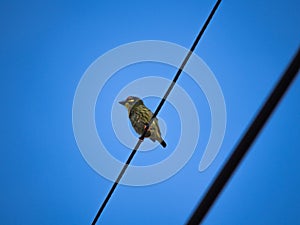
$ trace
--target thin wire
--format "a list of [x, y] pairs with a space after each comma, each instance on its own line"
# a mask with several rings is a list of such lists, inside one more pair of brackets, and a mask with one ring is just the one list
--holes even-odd
[[179, 77], [182, 72], [182, 71], [189, 59], [196, 47], [206, 29], [215, 13], [221, 2], [221, 0], [218, 0], [215, 4], [211, 12], [202, 28], [194, 42], [190, 50], [184, 60], [181, 66], [177, 72], [173, 80], [173, 81], [166, 92], [164, 96], [153, 115], [152, 119], [154, 119], [155, 118], [162, 107], [168, 96], [173, 88]]
[[208, 212], [210, 208], [222, 190], [245, 155], [261, 130], [285, 93], [297, 75], [300, 65], [300, 47], [297, 53], [286, 70], [261, 109], [248, 129], [223, 167], [206, 193], [204, 197], [188, 221], [187, 225], [193, 225], [200, 224]]
[[191, 48], [180, 67], [175, 76], [164, 96], [153, 115], [146, 127], [144, 133], [140, 136], [138, 141], [122, 169], [119, 175], [110, 190], [97, 213], [91, 225], [95, 225], [97, 221], [102, 213], [112, 195], [117, 186], [119, 182], [123, 176], [126, 170], [136, 153], [139, 147], [144, 139], [148, 129], [159, 112], [165, 102], [167, 98], [174, 86], [187, 62], [192, 54], [201, 38], [212, 18], [222, 0], [218, 0], [214, 6], [198, 35], [195, 40]]

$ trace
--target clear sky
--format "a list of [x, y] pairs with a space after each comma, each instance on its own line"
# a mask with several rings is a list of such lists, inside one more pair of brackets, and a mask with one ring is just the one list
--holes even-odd
[[[37, 225], [68, 224], [73, 225], [90, 224], [112, 183], [95, 172], [81, 155], [73, 133], [72, 120], [72, 105], [77, 85], [87, 68], [100, 56], [119, 45], [142, 40], [164, 40], [189, 48], [215, 1], [15, 1], [0, 1], [0, 15], [1, 111], [1, 148], [0, 223], [7, 225]], [[136, 187], [119, 185], [97, 224], [184, 224], [232, 150], [236, 143], [299, 47], [300, 41], [300, 2], [295, 0], [260, 1], [256, 0], [238, 1], [224, 0], [195, 51], [215, 74], [225, 98], [227, 117], [226, 133], [219, 154], [210, 166], [203, 173], [197, 170], [208, 139], [211, 126], [209, 108], [202, 92], [185, 73], [177, 82], [191, 97], [198, 111], [201, 128], [198, 144], [192, 157], [180, 171], [169, 179], [155, 185]], [[227, 224], [296, 224], [300, 225], [300, 174], [300, 134], [300, 79], [297, 78], [259, 137], [204, 221], [204, 225]], [[126, 68], [111, 78], [99, 96], [96, 107], [96, 116], [97, 129], [101, 139], [115, 158], [125, 162], [130, 152], [115, 136], [110, 121], [113, 102], [119, 91], [133, 80], [149, 76], [160, 76], [169, 80], [174, 76], [175, 68], [148, 63]], [[167, 127], [165, 139], [169, 147], [163, 150], [159, 147], [152, 151], [138, 153], [133, 160], [133, 165], [147, 165], [164, 159], [172, 153], [180, 136], [180, 123], [174, 108], [168, 102], [158, 115]], [[145, 102], [153, 111], [158, 103], [159, 98], [147, 98]], [[116, 106], [121, 117], [126, 118], [127, 111], [120, 106]], [[132, 134], [133, 144], [137, 136]]]

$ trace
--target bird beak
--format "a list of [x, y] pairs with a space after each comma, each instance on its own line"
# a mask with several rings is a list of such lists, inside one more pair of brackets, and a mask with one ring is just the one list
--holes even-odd
[[118, 102], [122, 105], [125, 105], [126, 101], [125, 100], [123, 101]]

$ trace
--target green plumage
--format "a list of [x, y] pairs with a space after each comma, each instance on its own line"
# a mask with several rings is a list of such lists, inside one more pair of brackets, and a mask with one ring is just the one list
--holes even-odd
[[[142, 100], [136, 97], [129, 96], [125, 101], [118, 102], [121, 104], [125, 106], [128, 110], [129, 119], [130, 119], [132, 126], [136, 132], [141, 136], [144, 132], [146, 127], [152, 117], [153, 113], [145, 106]], [[147, 131], [145, 137], [147, 137], [154, 142], [154, 141], [158, 141], [163, 147], [166, 147], [166, 142], [162, 139], [160, 129], [158, 124], [158, 120], [159, 119], [155, 118], [152, 123], [150, 127]]]

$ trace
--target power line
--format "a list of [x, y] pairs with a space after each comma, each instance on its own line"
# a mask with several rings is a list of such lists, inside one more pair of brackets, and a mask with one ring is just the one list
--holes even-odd
[[177, 72], [173, 80], [161, 101], [160, 102], [151, 119], [149, 123], [145, 128], [145, 129], [144, 133], [140, 136], [138, 141], [126, 162], [121, 171], [119, 175], [111, 188], [109, 192], [98, 211], [91, 225], [95, 225], [97, 221], [102, 213], [112, 195], [117, 186], [119, 182], [123, 176], [126, 170], [136, 153], [138, 149], [145, 137], [146, 133], [150, 126], [162, 107], [182, 72], [182, 71], [190, 57], [197, 45], [216, 11], [222, 0], [218, 0], [214, 6], [198, 35], [195, 40], [191, 48]]
[[272, 113], [278, 104], [280, 100], [287, 90], [297, 75], [300, 65], [300, 47], [297, 53], [286, 70], [261, 109], [258, 113], [254, 120], [245, 133], [229, 158], [223, 167], [206, 193], [204, 197], [197, 207], [193, 214], [188, 221], [187, 225], [193, 225], [200, 224], [206, 215], [212, 205], [224, 187], [247, 152]]

